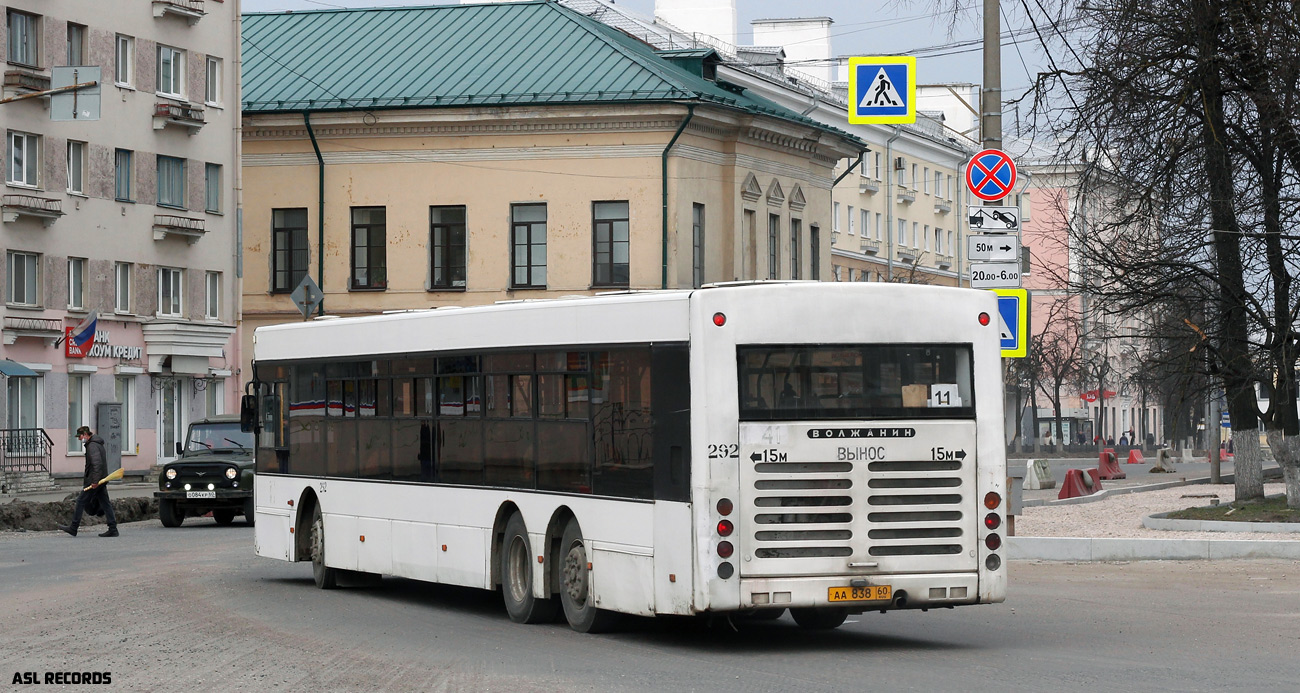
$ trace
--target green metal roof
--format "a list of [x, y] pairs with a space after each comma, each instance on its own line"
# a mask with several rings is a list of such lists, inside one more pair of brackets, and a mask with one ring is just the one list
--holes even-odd
[[663, 56], [648, 44], [558, 4], [534, 2], [257, 13], [243, 15], [243, 112], [261, 113], [443, 107], [566, 104], [602, 102], [697, 102], [780, 118], [830, 132], [865, 147], [858, 139], [760, 97], [731, 90], [695, 75]]

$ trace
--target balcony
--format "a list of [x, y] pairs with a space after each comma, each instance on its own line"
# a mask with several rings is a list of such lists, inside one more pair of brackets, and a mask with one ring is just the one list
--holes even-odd
[[874, 255], [878, 255], [881, 248], [881, 241], [863, 237], [860, 241], [860, 250], [864, 253]]
[[874, 194], [880, 190], [880, 181], [865, 177], [859, 179], [859, 190], [860, 194]]
[[191, 25], [196, 24], [205, 14], [203, 0], [152, 0], [154, 18], [160, 18], [170, 14], [183, 18]]
[[21, 194], [5, 194], [0, 199], [0, 210], [2, 210], [2, 218], [4, 223], [15, 222], [21, 217], [26, 216], [41, 219], [43, 224], [47, 227], [64, 214], [61, 208], [61, 199], [44, 198], [33, 195]]
[[832, 246], [837, 246], [842, 233], [838, 230], [832, 230], [831, 235], [830, 233]]
[[935, 206], [935, 214], [948, 214], [952, 212], [952, 204], [949, 202], [936, 201]]
[[916, 193], [914, 190], [910, 190], [903, 188], [899, 188], [896, 195], [896, 201], [899, 203], [910, 204], [916, 200]]
[[937, 255], [936, 260], [937, 265], [942, 269], [951, 269], [954, 264], [954, 259], [952, 254], [942, 254], [941, 255]]
[[164, 240], [168, 235], [183, 237], [191, 244], [195, 243], [206, 234], [204, 219], [196, 219], [172, 215], [154, 214], [153, 232], [155, 241]]
[[20, 317], [10, 317], [6, 316], [3, 323], [3, 344], [8, 345], [14, 345], [19, 338], [32, 338], [43, 339], [47, 346], [53, 346], [57, 340], [64, 336], [63, 324], [61, 320], [51, 319]]
[[[3, 98], [10, 98], [47, 91], [51, 89], [51, 77], [42, 70], [11, 65], [4, 71], [3, 90]], [[33, 97], [27, 100], [34, 100], [38, 97]], [[49, 98], [43, 96], [42, 99]]]
[[915, 264], [919, 255], [919, 251], [916, 249], [905, 247], [901, 247], [896, 250], [896, 255], [898, 260], [906, 264]]
[[205, 123], [205, 114], [203, 109], [184, 104], [169, 102], [160, 102], [156, 104], [153, 116], [153, 130], [161, 130], [170, 125], [176, 125], [188, 128], [190, 136], [197, 133]]

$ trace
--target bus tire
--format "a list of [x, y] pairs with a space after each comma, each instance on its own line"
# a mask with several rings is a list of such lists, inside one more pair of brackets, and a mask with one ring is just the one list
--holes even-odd
[[255, 526], [255, 506], [254, 499], [250, 497], [245, 500], [243, 504], [243, 513], [246, 526]]
[[232, 524], [236, 513], [236, 511], [232, 509], [219, 509], [213, 511], [213, 517], [217, 524], [222, 525], [228, 525]]
[[786, 608], [768, 608], [764, 609], [756, 609], [740, 613], [738, 618], [742, 620], [751, 621], [770, 621], [777, 620], [785, 614]]
[[573, 630], [584, 633], [594, 633], [605, 632], [616, 625], [618, 618], [616, 613], [597, 608], [590, 602], [590, 587], [589, 558], [577, 519], [570, 518], [563, 533], [558, 559], [560, 598], [566, 619]]
[[164, 527], [172, 528], [181, 526], [185, 516], [185, 510], [177, 508], [175, 500], [163, 498], [159, 500], [159, 517]]
[[808, 630], [831, 630], [843, 624], [847, 617], [847, 609], [822, 607], [823, 608], [790, 608], [790, 614], [799, 626]]
[[557, 606], [554, 599], [538, 599], [533, 594], [534, 570], [535, 561], [524, 522], [520, 514], [514, 513], [507, 522], [499, 554], [503, 601], [511, 620], [518, 623], [538, 623], [553, 621], [557, 612]]
[[314, 584], [320, 589], [332, 589], [337, 588], [338, 570], [325, 565], [325, 531], [323, 525], [323, 518], [318, 504], [313, 507], [310, 529], [310, 549]]

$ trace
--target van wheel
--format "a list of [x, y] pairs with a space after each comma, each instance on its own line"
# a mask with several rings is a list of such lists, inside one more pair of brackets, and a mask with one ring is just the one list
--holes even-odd
[[181, 526], [185, 516], [185, 510], [176, 507], [176, 500], [163, 498], [159, 500], [159, 517], [164, 527], [172, 528]]
[[217, 524], [222, 525], [228, 525], [232, 524], [236, 513], [233, 509], [219, 509], [213, 511], [213, 517]]
[[839, 608], [791, 608], [790, 613], [796, 623], [804, 629], [813, 630], [831, 630], [843, 624], [847, 617], [847, 609]]
[[566, 619], [574, 630], [585, 633], [597, 633], [607, 631], [618, 623], [618, 614], [595, 607], [590, 598], [590, 581], [589, 558], [578, 522], [570, 518], [563, 533], [560, 550], [557, 557], [561, 574], [560, 587], [560, 597]]
[[325, 566], [325, 551], [323, 518], [318, 505], [313, 508], [310, 537], [310, 547], [314, 581], [316, 586], [321, 589], [333, 589], [337, 587], [338, 570]]
[[554, 599], [538, 599], [533, 594], [534, 569], [535, 561], [525, 526], [521, 516], [517, 512], [508, 520], [499, 554], [503, 601], [511, 620], [520, 623], [536, 623], [552, 621], [558, 612]]

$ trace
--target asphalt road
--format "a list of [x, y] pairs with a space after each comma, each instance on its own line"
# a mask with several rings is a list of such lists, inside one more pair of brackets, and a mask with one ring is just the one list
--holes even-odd
[[117, 690], [475, 690], [836, 691], [849, 690], [1293, 690], [1300, 677], [1300, 563], [1274, 561], [1101, 564], [1012, 563], [1008, 603], [951, 610], [863, 614], [832, 633], [803, 632], [789, 620], [731, 625], [699, 619], [634, 619], [613, 635], [581, 635], [561, 624], [526, 626], [510, 623], [496, 594], [386, 578], [379, 587], [318, 591], [311, 583], [309, 566], [252, 557], [252, 529], [191, 519], [180, 529], [165, 529], [156, 521], [123, 525], [120, 539], [71, 538], [57, 532], [0, 534], [0, 683], [10, 683], [14, 672], [108, 671]]

